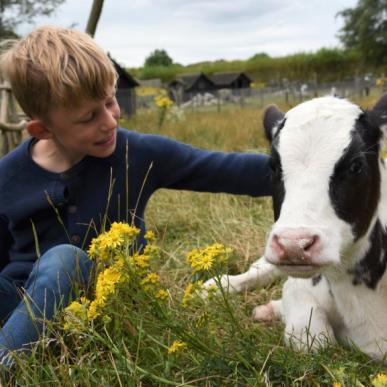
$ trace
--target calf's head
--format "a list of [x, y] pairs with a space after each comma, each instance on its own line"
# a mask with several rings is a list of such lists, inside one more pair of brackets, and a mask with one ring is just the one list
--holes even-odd
[[267, 108], [264, 117], [265, 132], [271, 143], [271, 164], [273, 184], [273, 202], [275, 221], [266, 246], [265, 256], [268, 261], [279, 266], [284, 271], [293, 276], [313, 276], [329, 265], [340, 265], [354, 247], [366, 243], [369, 233], [376, 221], [381, 190], [381, 179], [383, 164], [380, 158], [384, 127], [387, 122], [387, 96], [381, 98], [372, 110], [364, 111], [358, 106], [346, 100], [333, 97], [318, 98], [302, 103], [284, 114], [274, 106]]

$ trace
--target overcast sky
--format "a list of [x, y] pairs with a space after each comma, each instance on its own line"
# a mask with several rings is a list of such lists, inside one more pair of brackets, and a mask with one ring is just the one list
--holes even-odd
[[[334, 17], [341, 9], [354, 7], [358, 0], [129, 0], [106, 0], [95, 36], [96, 41], [120, 63], [127, 67], [137, 67], [142, 66], [146, 57], [155, 49], [165, 49], [174, 61], [185, 65], [208, 60], [225, 59], [246, 59], [259, 52], [265, 52], [272, 56], [280, 56], [301, 52], [311, 52], [323, 47], [336, 47], [340, 45], [337, 34], [343, 22], [342, 17]], [[36, 24], [19, 27], [19, 32], [23, 34], [40, 25], [53, 24], [67, 27], [73, 26], [84, 31], [93, 0], [67, 0], [52, 16], [36, 19]]]

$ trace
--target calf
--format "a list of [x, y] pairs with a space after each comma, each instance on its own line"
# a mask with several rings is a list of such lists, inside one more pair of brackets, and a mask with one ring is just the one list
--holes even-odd
[[[236, 276], [224, 276], [221, 280], [222, 286], [227, 287], [232, 291], [238, 291], [267, 283], [275, 277], [285, 274], [290, 276], [284, 284], [282, 300], [277, 300], [255, 308], [253, 315], [256, 320], [270, 320], [275, 317], [281, 317], [285, 324], [285, 337], [303, 350], [314, 349], [327, 342], [333, 342], [337, 339], [354, 344], [362, 351], [375, 358], [384, 359], [387, 351], [387, 286], [386, 265], [387, 235], [386, 231], [387, 211], [387, 195], [385, 185], [385, 166], [381, 156], [385, 128], [387, 124], [387, 96], [383, 96], [372, 110], [366, 111], [346, 100], [333, 97], [317, 98], [301, 104], [284, 114], [274, 106], [267, 108], [264, 117], [265, 132], [271, 140], [271, 162], [273, 185], [273, 203], [275, 222], [268, 237], [264, 257], [254, 263], [246, 273]], [[215, 282], [210, 280], [207, 285]]]

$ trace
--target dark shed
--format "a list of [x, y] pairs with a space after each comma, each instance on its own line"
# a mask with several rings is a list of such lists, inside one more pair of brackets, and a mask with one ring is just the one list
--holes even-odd
[[187, 101], [198, 94], [203, 94], [207, 92], [214, 92], [216, 89], [216, 87], [212, 80], [203, 73], [180, 75], [169, 84], [169, 88], [170, 94], [173, 100], [179, 104]]
[[129, 116], [133, 115], [136, 110], [136, 98], [135, 87], [139, 86], [139, 83], [122, 67], [113, 59], [109, 56], [118, 74], [117, 92], [116, 94], [117, 100], [120, 106], [122, 114]]
[[232, 90], [241, 89], [246, 89], [250, 88], [252, 81], [245, 73], [241, 72], [224, 72], [220, 73], [215, 73], [210, 77], [213, 82], [218, 90], [221, 89], [234, 89]]

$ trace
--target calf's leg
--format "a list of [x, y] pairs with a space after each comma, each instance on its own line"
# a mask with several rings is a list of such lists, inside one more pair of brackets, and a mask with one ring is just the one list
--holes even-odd
[[[335, 337], [333, 329], [328, 317], [334, 313], [334, 301], [330, 293], [327, 281], [323, 277], [317, 284], [313, 284], [312, 279], [289, 278], [285, 283], [283, 287], [283, 296], [281, 301], [272, 301], [266, 305], [257, 307], [254, 311], [253, 317], [260, 320], [267, 320], [267, 316], [270, 316], [270, 310], [272, 317], [280, 316], [285, 324], [285, 340], [299, 350], [304, 351], [316, 350], [324, 346], [329, 343], [335, 342]], [[264, 314], [265, 310], [265, 306], [268, 313]]]
[[[270, 283], [277, 278], [281, 277], [283, 274], [273, 265], [267, 262], [265, 258], [261, 257], [251, 265], [249, 269], [244, 273], [237, 275], [223, 275], [220, 279], [220, 284], [223, 289], [231, 293], [235, 293], [252, 289], [258, 286], [264, 286]], [[218, 283], [217, 279], [213, 278], [205, 282], [204, 287], [208, 288]]]

